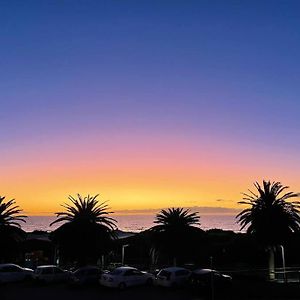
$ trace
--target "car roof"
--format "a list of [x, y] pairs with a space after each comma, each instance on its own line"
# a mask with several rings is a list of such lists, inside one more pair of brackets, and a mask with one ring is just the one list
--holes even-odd
[[193, 271], [193, 273], [201, 275], [199, 274], [203, 275], [201, 274], [207, 274], [213, 272], [217, 272], [215, 270], [209, 269], [197, 269]]
[[138, 270], [136, 268], [128, 266], [123, 266], [115, 268], [116, 271], [116, 269], [119, 270]]
[[45, 268], [55, 268], [53, 267], [58, 268], [58, 266], [54, 265], [40, 265], [42, 266], [38, 266], [36, 267], [40, 269]]
[[0, 264], [0, 269], [2, 267], [11, 266], [15, 266], [19, 267], [21, 266], [11, 263], [3, 263], [5, 264]]
[[170, 272], [174, 272], [182, 270], [185, 270], [190, 271], [188, 269], [180, 267], [170, 267], [161, 269], [162, 270]]

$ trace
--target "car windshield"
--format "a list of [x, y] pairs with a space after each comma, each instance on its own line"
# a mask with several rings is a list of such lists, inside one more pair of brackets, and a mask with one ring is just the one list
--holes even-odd
[[122, 272], [123, 271], [119, 269], [115, 269], [108, 274], [113, 275], [120, 275]]
[[158, 276], [167, 277], [165, 278], [169, 279], [171, 275], [171, 272], [165, 270], [161, 270], [158, 274]]
[[79, 276], [83, 276], [85, 274], [85, 270], [78, 269], [80, 270], [76, 270], [74, 273], [74, 275]]

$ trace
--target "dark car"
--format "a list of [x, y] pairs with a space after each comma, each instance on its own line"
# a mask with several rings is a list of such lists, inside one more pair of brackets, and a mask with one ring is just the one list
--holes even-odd
[[71, 277], [71, 284], [78, 285], [93, 284], [97, 284], [99, 279], [100, 279], [102, 272], [100, 268], [96, 266], [86, 266], [73, 271]]
[[217, 289], [226, 289], [232, 286], [232, 277], [228, 275], [223, 274], [215, 270], [209, 269], [197, 269], [192, 272], [192, 273], [189, 280], [189, 283], [194, 289], [199, 290], [207, 290], [212, 288]]

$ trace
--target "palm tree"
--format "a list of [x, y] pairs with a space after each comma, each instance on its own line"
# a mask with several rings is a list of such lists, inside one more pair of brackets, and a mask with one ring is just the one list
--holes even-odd
[[50, 225], [60, 222], [64, 223], [52, 233], [52, 238], [59, 247], [61, 257], [71, 261], [76, 261], [80, 264], [95, 261], [107, 251], [114, 236], [114, 229], [116, 229], [116, 221], [107, 215], [112, 214], [106, 202], [99, 203], [97, 199], [98, 195], [83, 197], [78, 193], [77, 199], [70, 195], [68, 198], [71, 202], [71, 204], [63, 204], [65, 211], [56, 213], [58, 219], [51, 223]]
[[257, 182], [253, 183], [258, 193], [254, 193], [250, 189], [248, 193], [244, 193], [243, 201], [238, 202], [241, 204], [245, 204], [250, 206], [239, 213], [236, 217], [241, 226], [241, 230], [247, 228], [247, 233], [254, 236], [265, 246], [267, 246], [270, 252], [269, 263], [269, 273], [270, 279], [274, 279], [274, 248], [285, 241], [290, 234], [300, 230], [300, 218], [299, 211], [300, 203], [297, 201], [287, 201], [293, 198], [299, 197], [299, 194], [291, 192], [283, 193], [283, 192], [290, 187], [284, 186], [279, 182], [272, 182], [263, 180], [262, 186]]
[[20, 222], [26, 222], [25, 218], [28, 216], [23, 215], [19, 215], [19, 213], [23, 211], [16, 204], [16, 203], [15, 199], [12, 199], [7, 202], [3, 202], [5, 201], [5, 196], [0, 196], [0, 226], [15, 226], [20, 227], [19, 221]]
[[7, 259], [11, 259], [15, 258], [16, 254], [17, 254], [20, 242], [24, 240], [25, 236], [25, 232], [19, 227], [21, 227], [19, 222], [26, 222], [25, 217], [27, 216], [19, 214], [23, 211], [16, 204], [16, 200], [12, 199], [6, 202], [5, 201], [5, 196], [0, 196], [0, 236], [1, 244], [6, 246], [4, 247], [0, 247], [0, 260]]
[[177, 259], [181, 257], [186, 253], [190, 246], [188, 246], [193, 238], [195, 238], [195, 233], [198, 234], [201, 228], [195, 227], [200, 225], [200, 217], [198, 216], [198, 212], [192, 212], [188, 209], [180, 208], [169, 208], [161, 210], [156, 216], [154, 223], [157, 224], [150, 229], [154, 234], [154, 249], [151, 251], [159, 252], [171, 255], [173, 261], [173, 265], [177, 265]]

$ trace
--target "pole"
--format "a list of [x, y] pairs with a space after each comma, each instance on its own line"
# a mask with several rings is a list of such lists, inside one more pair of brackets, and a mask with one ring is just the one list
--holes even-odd
[[211, 300], [214, 300], [214, 285], [213, 270], [213, 258], [211, 255], [210, 260], [211, 276]]
[[285, 258], [285, 254], [283, 245], [280, 245], [281, 250], [282, 262], [283, 276], [285, 284], [287, 282], [286, 273]]
[[126, 247], [130, 246], [127, 244], [126, 245], [122, 245], [122, 257], [121, 262], [123, 266], [124, 264], [125, 251], [125, 247]]
[[122, 261], [121, 262], [123, 266], [124, 264], [124, 257], [125, 251], [125, 247], [126, 246], [122, 245]]

